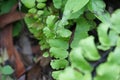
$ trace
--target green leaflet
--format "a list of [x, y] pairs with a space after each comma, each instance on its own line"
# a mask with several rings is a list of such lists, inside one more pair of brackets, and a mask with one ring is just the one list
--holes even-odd
[[43, 30], [43, 32], [47, 39], [48, 38], [55, 38], [55, 36], [54, 31], [52, 31], [47, 27], [46, 26]]
[[99, 60], [100, 58], [100, 54], [99, 56], [96, 46], [95, 48], [94, 38], [95, 37], [92, 36], [88, 37], [80, 41], [80, 44], [81, 46], [84, 51], [83, 55], [89, 60]]
[[60, 48], [52, 47], [51, 46], [50, 51], [51, 55], [50, 53], [51, 57], [62, 59], [69, 57], [68, 56], [68, 51]]
[[80, 15], [82, 15], [85, 9], [86, 8], [83, 8], [74, 13], [71, 13], [71, 16], [70, 14], [68, 19], [76, 19], [80, 17]]
[[43, 46], [40, 47], [41, 50], [44, 50], [49, 48], [49, 44], [47, 43], [46, 42], [45, 40], [43, 44], [39, 44]]
[[28, 11], [29, 13], [34, 14], [38, 11], [37, 10], [36, 8], [30, 8]]
[[70, 12], [74, 13], [78, 11], [84, 7], [89, 1], [90, 0], [73, 0], [75, 1], [71, 0], [68, 0], [65, 6], [64, 15], [66, 11], [70, 11]]
[[48, 42], [50, 46], [50, 47], [54, 47], [62, 49], [67, 50], [69, 46], [68, 42], [61, 39], [50, 39]]
[[46, 21], [47, 27], [49, 27], [52, 31], [54, 28], [55, 22], [56, 20], [56, 16], [55, 15], [51, 15], [47, 17]]
[[112, 64], [116, 64], [120, 65], [120, 59], [119, 61], [120, 55], [120, 47], [116, 47], [113, 53], [112, 51], [109, 55], [108, 60], [108, 64], [109, 62], [112, 66]]
[[24, 19], [28, 27], [31, 28], [32, 26], [31, 25], [37, 21], [35, 19], [31, 17], [25, 16], [25, 18]]
[[[104, 12], [104, 10], [106, 6], [106, 5], [103, 0], [90, 0], [88, 4], [88, 9], [91, 11], [93, 11], [99, 13]], [[99, 12], [97, 12], [97, 11], [98, 11]]]
[[104, 49], [105, 49], [105, 50], [110, 48], [111, 44], [110, 40], [108, 36], [107, 32], [109, 28], [109, 25], [105, 23], [101, 23], [98, 28], [97, 30], [98, 32], [99, 40], [101, 44], [101, 46], [99, 46], [99, 48]]
[[42, 16], [44, 13], [44, 11], [42, 10], [38, 10], [37, 13], [38, 16]]
[[[70, 16], [74, 13], [75, 13], [81, 10], [89, 1], [90, 0], [73, 0], [75, 1], [71, 0], [68, 0], [65, 6], [64, 13], [63, 11], [63, 16], [62, 20], [65, 21], [68, 19], [69, 19]], [[77, 13], [77, 14], [78, 14], [79, 13]]]
[[[98, 48], [106, 50], [110, 48], [111, 45], [116, 45], [116, 43], [118, 38], [119, 28], [120, 30], [119, 26], [119, 23], [120, 19], [117, 17], [120, 13], [119, 9], [118, 11], [115, 11], [112, 15], [111, 20], [110, 18], [111, 22], [107, 23], [103, 23], [99, 25], [98, 30], [99, 40], [101, 44], [101, 46], [98, 46]], [[109, 36], [107, 32], [109, 28], [113, 29], [109, 31]]]
[[94, 13], [97, 18], [103, 22], [111, 23], [110, 22], [110, 15], [107, 11], [106, 13], [105, 8], [106, 6], [103, 0], [90, 0], [88, 4], [88, 9], [93, 13]]
[[36, 7], [39, 9], [43, 9], [46, 5], [45, 3], [38, 3]]
[[27, 8], [31, 8], [35, 6], [35, 0], [21, 0], [21, 1]]
[[109, 32], [109, 36], [108, 34], [111, 44], [111, 46], [115, 46], [117, 43], [118, 38], [119, 40], [119, 35], [117, 34], [118, 33], [113, 30], [110, 30]]
[[57, 29], [57, 34], [61, 37], [65, 38], [69, 38], [71, 36], [72, 32], [70, 30], [63, 28], [58, 30]]
[[68, 61], [64, 59], [58, 59], [60, 60], [55, 59], [57, 60], [52, 60], [50, 64], [52, 68], [57, 70], [62, 69], [63, 69], [68, 66]]
[[69, 67], [65, 69], [64, 72], [61, 73], [58, 80], [83, 80], [82, 77], [83, 79], [83, 75], [81, 73], [74, 69], [70, 67]]
[[119, 80], [120, 78], [120, 67], [117, 65], [111, 64], [113, 65], [111, 65], [107, 63], [104, 63], [100, 65], [97, 69], [97, 76], [93, 79], [96, 80], [109, 80], [107, 79], [112, 80]]
[[8, 75], [12, 74], [14, 70], [9, 66], [4, 66], [1, 71], [3, 73], [1, 74]]
[[52, 0], [54, 4], [55, 8], [60, 9], [62, 5], [62, 0]]
[[78, 69], [82, 72], [86, 73], [87, 72], [91, 72], [92, 70], [92, 66], [90, 66], [90, 64], [85, 60], [83, 56], [83, 52], [81, 48], [79, 47], [77, 48], [73, 48], [71, 52], [70, 51], [70, 55], [69, 59], [70, 57], [70, 61], [72, 65], [72, 66]]
[[120, 47], [120, 36], [117, 41], [117, 47]]
[[45, 57], [49, 57], [49, 52], [45, 51], [47, 52], [44, 52], [42, 56]]
[[59, 79], [59, 75], [64, 71], [62, 70], [58, 70], [60, 71], [53, 71], [52, 73], [52, 77], [57, 80]]
[[79, 41], [87, 37], [88, 37], [88, 32], [90, 28], [90, 24], [83, 18], [81, 18], [77, 20], [77, 25], [75, 31], [74, 37], [71, 45], [71, 48], [78, 47], [79, 45], [79, 43], [78, 45]]
[[[110, 53], [108, 57], [107, 62], [100, 65], [97, 69], [97, 76], [93, 79], [96, 80], [102, 80], [100, 79], [105, 80], [107, 80], [109, 77], [109, 80], [119, 80], [120, 78], [120, 67], [119, 69], [120, 65], [120, 60], [119, 62], [120, 55], [119, 57], [120, 51], [120, 46], [117, 46], [114, 51]], [[118, 38], [118, 44], [120, 42]]]
[[120, 9], [116, 10], [112, 15], [111, 20], [112, 24], [111, 28], [117, 32], [118, 33], [120, 33], [120, 18], [118, 17], [120, 14]]

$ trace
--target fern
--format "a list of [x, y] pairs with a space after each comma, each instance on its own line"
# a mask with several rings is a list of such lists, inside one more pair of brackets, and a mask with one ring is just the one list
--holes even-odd
[[[103, 0], [63, 0], [52, 0], [52, 2], [49, 2], [49, 5], [47, 5], [48, 0], [38, 0], [30, 2], [26, 0], [22, 0], [22, 3], [28, 8], [29, 8], [28, 12], [25, 18], [25, 21], [28, 26], [29, 29], [33, 34], [40, 42], [41, 48], [42, 50], [47, 49], [50, 51], [44, 53], [50, 53], [49, 55], [54, 58], [51, 62], [51, 67], [56, 71], [53, 71], [52, 75], [54, 79], [59, 80], [111, 80], [117, 80], [119, 79], [120, 71], [119, 66], [120, 68], [119, 55], [120, 40], [119, 36], [120, 30], [119, 24], [120, 26], [120, 21], [118, 16], [120, 15], [120, 10], [116, 10], [110, 17], [109, 11], [105, 10], [106, 5]], [[96, 37], [93, 36], [95, 35], [91, 35], [90, 36], [89, 31], [93, 30], [93, 29], [97, 31], [98, 40], [96, 42]], [[107, 59], [104, 63], [100, 61], [107, 56], [105, 55], [108, 55]], [[93, 20], [96, 19], [100, 21], [101, 21], [99, 25]], [[74, 36], [70, 28], [75, 28]], [[104, 55], [102, 56], [101, 57], [100, 50], [107, 52], [102, 54]], [[71, 38], [72, 35], [73, 39], [70, 43]], [[96, 69], [96, 75], [92, 74], [94, 73]], [[98, 62], [96, 63], [92, 63], [90, 62]]]

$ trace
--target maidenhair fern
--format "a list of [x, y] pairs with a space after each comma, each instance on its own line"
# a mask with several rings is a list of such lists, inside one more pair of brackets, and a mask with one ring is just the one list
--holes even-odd
[[[120, 14], [120, 9], [116, 10], [110, 17], [109, 11], [105, 10], [106, 5], [103, 0], [54, 0], [50, 1], [44, 0], [34, 0], [30, 1], [26, 0], [22, 0], [22, 3], [29, 9], [27, 14], [25, 18], [25, 21], [31, 33], [38, 39], [41, 46], [42, 51], [46, 49], [50, 51], [44, 53], [49, 54], [53, 59], [50, 64], [51, 66], [54, 70], [52, 74], [53, 78], [56, 80], [119, 80], [120, 78], [120, 60], [119, 62], [120, 54], [120, 36], [119, 38], [120, 29], [119, 24], [120, 26], [120, 18], [118, 17]], [[89, 34], [90, 30], [94, 30], [98, 33], [94, 34]], [[107, 59], [104, 63], [100, 60], [107, 57]], [[100, 51], [104, 51], [105, 53], [100, 54]], [[99, 25], [95, 20], [96, 18], [99, 22]], [[71, 30], [71, 29], [75, 29], [76, 30]], [[94, 36], [97, 35], [97, 37]]]

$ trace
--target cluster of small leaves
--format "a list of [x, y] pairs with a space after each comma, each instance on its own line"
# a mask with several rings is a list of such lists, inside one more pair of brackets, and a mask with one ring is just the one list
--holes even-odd
[[[69, 39], [71, 35], [71, 31], [67, 29], [64, 26], [66, 25], [63, 25], [59, 19], [59, 11], [56, 10], [53, 5], [48, 6], [46, 6], [46, 0], [45, 1], [43, 0], [37, 0], [33, 2], [29, 3], [26, 3], [29, 1], [25, 1], [25, 0], [21, 2], [24, 4], [28, 9], [29, 7], [28, 13], [25, 18], [25, 20], [27, 24], [29, 29], [33, 34], [40, 42], [39, 42], [41, 46], [40, 48], [43, 50], [48, 49], [50, 50], [46, 53], [50, 53], [50, 56], [54, 58], [51, 62], [51, 64], [50, 62], [52, 68], [57, 70], [62, 69], [64, 69], [67, 65], [68, 67], [68, 61], [65, 59], [68, 57], [68, 53], [67, 49], [69, 48]], [[65, 5], [62, 5], [65, 4], [65, 0], [64, 3], [62, 3], [62, 0], [61, 1], [61, 5], [60, 5], [56, 7], [59, 8]], [[39, 8], [41, 5], [42, 7], [41, 3], [45, 5], [44, 7], [40, 8]], [[53, 2], [55, 3], [54, 5], [56, 5], [56, 2], [55, 0]], [[42, 14], [37, 14], [40, 12], [42, 12]], [[33, 6], [30, 4], [34, 4]], [[37, 6], [39, 5], [39, 7]]]
[[[51, 2], [44, 0], [34, 0], [30, 1], [26, 0], [22, 0], [22, 2], [28, 9], [29, 7], [28, 13], [25, 19], [29, 29], [37, 39], [39, 39], [41, 47], [42, 50], [46, 49], [50, 50], [48, 52], [53, 59], [50, 64], [51, 64], [51, 67], [55, 70], [57, 70], [52, 73], [53, 78], [57, 80], [109, 80], [119, 80], [120, 76], [120, 71], [119, 66], [120, 68], [120, 63], [118, 59], [120, 58], [120, 39], [119, 35], [120, 31], [120, 20], [118, 16], [120, 15], [120, 11], [119, 9], [114, 12], [110, 17], [110, 15], [105, 9], [106, 6], [103, 0], [52, 0], [52, 2]], [[101, 59], [101, 57], [98, 50], [106, 51], [110, 49], [111, 47], [115, 47], [115, 49], [109, 53], [108, 57], [106, 62], [99, 64], [99, 65], [96, 69], [96, 76], [92, 77], [92, 71], [94, 70], [94, 66], [88, 61], [97, 61]], [[92, 35], [89, 35], [88, 32], [94, 29], [97, 31], [98, 35], [97, 35], [99, 40], [95, 43], [95, 38], [97, 38]], [[70, 31], [71, 24], [76, 24], [75, 29], [75, 30], [72, 43], [70, 42], [72, 31]], [[97, 27], [96, 24], [95, 19], [97, 19], [101, 21], [101, 22]], [[69, 50], [69, 46], [70, 48], [72, 50]], [[49, 5], [45, 4], [49, 3]]]
[[48, 0], [31, 0], [33, 1], [29, 0], [30, 1], [26, 0], [21, 0], [24, 5], [28, 8], [28, 13], [25, 18], [25, 22], [26, 22], [31, 33], [33, 33], [34, 36], [39, 40], [40, 40], [39, 44], [41, 45], [41, 49], [43, 50], [49, 48], [48, 42], [47, 44], [46, 42], [46, 38], [44, 34], [43, 30], [46, 25], [46, 20], [47, 16], [53, 14], [54, 12], [52, 10], [52, 5], [51, 7], [47, 7], [46, 5], [46, 1]]

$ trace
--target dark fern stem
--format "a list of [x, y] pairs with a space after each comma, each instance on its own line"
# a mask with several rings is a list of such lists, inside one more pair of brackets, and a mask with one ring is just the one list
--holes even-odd
[[[93, 68], [92, 74], [92, 78], [95, 77], [96, 75], [96, 69], [100, 64], [105, 62], [106, 61], [108, 56], [110, 52], [114, 50], [115, 47], [112, 47], [104, 53], [103, 54], [101, 57], [101, 59], [100, 59], [96, 62], [92, 64], [94, 65], [92, 65], [94, 69]], [[92, 80], [93, 80], [94, 79], [92, 79]]]

